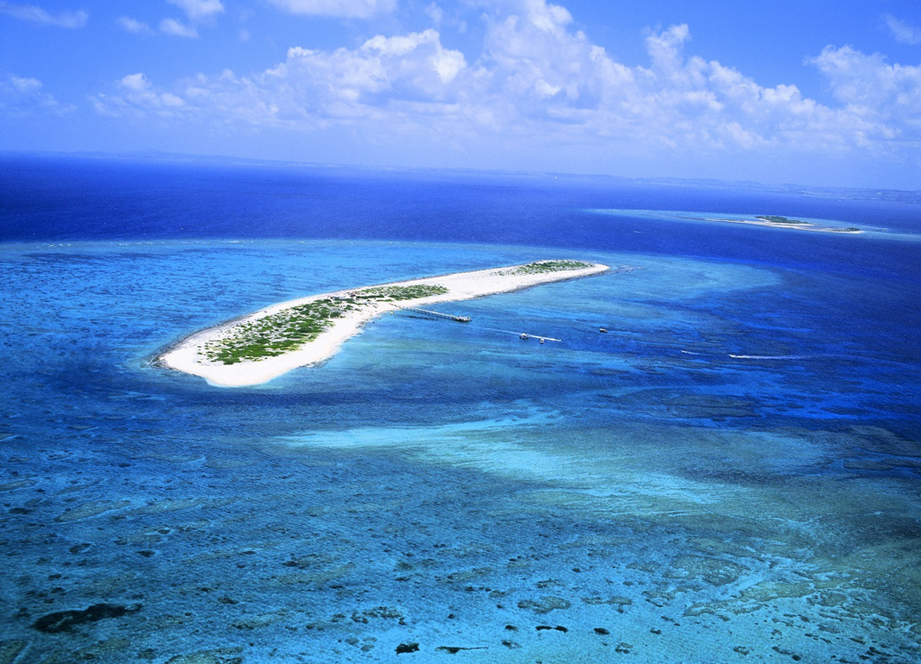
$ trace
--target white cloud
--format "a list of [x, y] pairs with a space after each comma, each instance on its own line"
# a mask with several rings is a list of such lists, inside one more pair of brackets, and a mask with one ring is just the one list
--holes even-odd
[[51, 95], [43, 91], [43, 84], [38, 79], [13, 75], [8, 75], [0, 78], [0, 113], [16, 117], [22, 117], [47, 114], [61, 115], [73, 111], [75, 107], [61, 104]]
[[181, 23], [172, 18], [165, 18], [160, 23], [160, 31], [169, 35], [190, 38], [197, 38], [198, 36], [197, 30], [193, 26], [189, 26]]
[[206, 22], [216, 14], [224, 12], [224, 7], [220, 0], [166, 0], [170, 3], [181, 8], [186, 14], [192, 25], [183, 23], [173, 18], [165, 18], [160, 22], [159, 27], [161, 32], [168, 35], [194, 39], [199, 37], [196, 25]]
[[117, 22], [120, 27], [129, 32], [137, 34], [150, 34], [153, 32], [148, 24], [126, 16], [122, 16], [117, 19]]
[[672, 26], [663, 32], [650, 34], [645, 40], [647, 52], [651, 59], [654, 68], [675, 73], [680, 69], [683, 57], [683, 49], [686, 42], [690, 40], [690, 31], [686, 24]]
[[273, 4], [291, 13], [297, 14], [352, 18], [367, 18], [375, 15], [393, 12], [397, 6], [397, 0], [268, 0]]
[[40, 24], [66, 28], [83, 28], [88, 20], [89, 14], [85, 11], [64, 11], [55, 15], [36, 5], [27, 5], [11, 3], [4, 0], [0, 0], [0, 13], [6, 14], [16, 18]]
[[[486, 84], [470, 98], [486, 100], [489, 113], [506, 131], [537, 132], [549, 140], [578, 136], [583, 141], [594, 137], [670, 150], [768, 150], [780, 147], [797, 152], [846, 149], [870, 144], [884, 150], [894, 127], [908, 123], [908, 102], [899, 102], [906, 111], [897, 117], [868, 114], [846, 105], [834, 109], [804, 97], [795, 85], [762, 86], [731, 67], [683, 53], [691, 37], [687, 25], [674, 26], [646, 37], [649, 67], [628, 67], [616, 61], [579, 31], [571, 29], [569, 13], [541, 0], [520, 0], [509, 15], [489, 20], [484, 55], [476, 64], [477, 81]], [[904, 83], [903, 100], [914, 99], [909, 90], [918, 91], [904, 67], [890, 74]]]
[[839, 48], [829, 46], [818, 56], [810, 61], [827, 77], [833, 96], [843, 103], [850, 114], [880, 127], [880, 131], [888, 138], [902, 137], [908, 140], [921, 141], [921, 66], [906, 66], [886, 63], [884, 57], [878, 54], [866, 55], [847, 46]]
[[437, 31], [430, 29], [423, 32], [387, 38], [380, 35], [368, 40], [357, 50], [339, 49], [333, 53], [297, 48], [289, 49], [286, 61], [257, 79], [261, 90], [284, 91], [281, 95], [269, 94], [279, 102], [279, 108], [293, 110], [295, 117], [309, 109], [311, 114], [356, 117], [364, 114], [377, 115], [379, 107], [396, 106], [405, 103], [443, 104], [450, 95], [450, 84], [466, 66], [465, 58], [459, 51], [444, 49]]
[[921, 44], [921, 28], [915, 27], [904, 22], [889, 14], [883, 16], [893, 36], [899, 42], [912, 45]]
[[488, 20], [484, 52], [477, 65], [478, 79], [483, 88], [483, 94], [493, 98], [495, 102], [512, 101], [514, 111], [528, 115], [555, 115], [566, 106], [582, 110], [601, 105], [605, 89], [619, 87], [625, 93], [635, 82], [626, 68], [611, 61], [602, 48], [593, 45], [582, 32], [571, 32], [565, 27], [573, 20], [565, 9], [539, 1], [523, 3], [522, 12]]
[[119, 95], [110, 96], [100, 95], [94, 99], [94, 105], [100, 113], [111, 116], [144, 117], [151, 115], [165, 117], [175, 117], [185, 111], [188, 105], [183, 99], [171, 93], [156, 91], [143, 72], [124, 76], [117, 84]]
[[220, 0], [167, 0], [169, 3], [179, 7], [185, 12], [190, 20], [197, 21], [224, 12], [224, 7]]
[[331, 52], [294, 47], [289, 49], [286, 60], [275, 67], [253, 77], [241, 77], [228, 70], [215, 77], [200, 75], [185, 81], [172, 92], [157, 91], [141, 73], [126, 77], [119, 84], [121, 94], [97, 98], [97, 108], [109, 114], [137, 114], [149, 108], [158, 112], [163, 110], [163, 94], [184, 101], [188, 111], [204, 117], [216, 112], [225, 119], [275, 126], [320, 126], [334, 120], [357, 121], [363, 118], [385, 118], [390, 108], [399, 114], [404, 106], [437, 114], [435, 109], [455, 102], [452, 84], [466, 70], [467, 64], [460, 51], [443, 48], [437, 31], [431, 30], [388, 38], [380, 36], [367, 40], [358, 50], [341, 49]]
[[143, 73], [136, 73], [138, 74], [128, 75], [119, 81], [119, 86], [129, 91], [136, 92], [146, 90], [150, 88], [150, 84]]
[[100, 109], [113, 114], [174, 114], [204, 122], [279, 127], [308, 132], [339, 127], [376, 138], [402, 136], [403, 142], [429, 141], [440, 145], [524, 146], [535, 154], [552, 154], [555, 146], [568, 146], [566, 154], [582, 154], [588, 159], [626, 150], [635, 154], [765, 154], [778, 151], [803, 155], [894, 150], [899, 143], [921, 141], [921, 68], [886, 64], [881, 56], [868, 56], [847, 47], [827, 49], [811, 61], [828, 80], [837, 105], [824, 105], [804, 96], [795, 85], [763, 86], [732, 67], [685, 53], [691, 35], [687, 25], [673, 26], [646, 36], [649, 66], [628, 66], [617, 61], [573, 25], [568, 10], [541, 0], [502, 0], [505, 11], [486, 13], [483, 50], [470, 59], [461, 52], [444, 46], [437, 30], [370, 38], [359, 47], [321, 50], [291, 47], [284, 62], [261, 73], [242, 76], [228, 70], [215, 77], [201, 74], [166, 89], [155, 89], [146, 78], [123, 80], [116, 94], [96, 99]]

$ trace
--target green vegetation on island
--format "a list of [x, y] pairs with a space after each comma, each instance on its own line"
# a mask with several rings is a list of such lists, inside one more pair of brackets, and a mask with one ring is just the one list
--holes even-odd
[[334, 321], [349, 312], [371, 304], [415, 299], [447, 293], [447, 289], [442, 285], [422, 285], [373, 287], [351, 292], [344, 296], [331, 296], [288, 308], [260, 318], [233, 326], [227, 336], [205, 343], [203, 350], [205, 357], [212, 362], [224, 364], [233, 364], [243, 361], [255, 361], [293, 351], [314, 340], [333, 325]]
[[775, 215], [757, 215], [755, 218], [761, 222], [765, 222], [772, 225], [793, 226], [804, 228], [807, 230], [814, 230], [837, 233], [859, 233], [863, 231], [859, 228], [855, 227], [838, 228], [838, 227], [821, 226], [814, 223]]
[[592, 267], [592, 264], [580, 261], [568, 260], [547, 260], [543, 261], [537, 261], [503, 272], [503, 274], [516, 275], [525, 275], [563, 271], [583, 269]]
[[352, 294], [360, 299], [373, 300], [380, 302], [391, 301], [397, 301], [421, 298], [448, 293], [448, 288], [438, 285], [419, 284], [421, 285], [401, 286], [386, 286], [374, 287], [363, 289]]

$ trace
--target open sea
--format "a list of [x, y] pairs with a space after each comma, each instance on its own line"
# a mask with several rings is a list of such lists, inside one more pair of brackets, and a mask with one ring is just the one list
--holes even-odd
[[[921, 196], [912, 193], [835, 191], [728, 184], [441, 172], [367, 171], [319, 167], [5, 155], [0, 167], [0, 664], [105, 663], [213, 664], [378, 662], [714, 664], [768, 662], [917, 664], [921, 656]], [[617, 268], [603, 275], [442, 306], [473, 321], [466, 325], [389, 315], [368, 326], [332, 359], [256, 387], [227, 389], [153, 365], [155, 355], [195, 330], [295, 297], [385, 282], [541, 260], [596, 260]], [[701, 220], [708, 215], [783, 215], [866, 229], [861, 235], [804, 232]], [[544, 344], [518, 339], [520, 331], [562, 340]]]

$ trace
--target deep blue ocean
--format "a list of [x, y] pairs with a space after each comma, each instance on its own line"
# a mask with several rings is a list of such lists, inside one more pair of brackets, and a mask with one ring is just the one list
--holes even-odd
[[[921, 660], [921, 203], [918, 194], [536, 175], [362, 170], [329, 167], [7, 155], [0, 158], [0, 556], [0, 664], [147, 662], [178, 664], [389, 662], [595, 663], [860, 662], [913, 664]], [[261, 386], [227, 389], [155, 365], [156, 355], [194, 331], [294, 297], [392, 281], [555, 258], [599, 261], [617, 268], [600, 276], [442, 306], [472, 319], [468, 326], [391, 315], [375, 321], [323, 366], [298, 369]], [[863, 234], [814, 233], [690, 218], [763, 213], [863, 228]], [[561, 339], [544, 345], [518, 339], [518, 331]]]

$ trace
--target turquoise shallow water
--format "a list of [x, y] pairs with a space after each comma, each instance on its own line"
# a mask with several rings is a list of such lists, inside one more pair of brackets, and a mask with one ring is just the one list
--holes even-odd
[[[878, 265], [868, 272], [604, 249], [342, 240], [154, 241], [6, 245], [0, 253], [1, 352], [4, 379], [0, 537], [8, 572], [0, 576], [0, 662], [314, 662], [411, 661], [546, 662], [918, 661], [921, 656], [919, 372], [914, 291]], [[354, 286], [544, 259], [577, 257], [635, 269], [444, 306], [473, 319], [467, 326], [390, 315], [369, 326], [323, 367], [299, 370], [259, 387], [227, 390], [151, 365], [157, 352], [192, 331], [284, 299]], [[561, 343], [522, 342], [521, 331], [559, 338]], [[813, 244], [863, 238], [809, 238]], [[835, 256], [844, 244], [819, 245]]]

